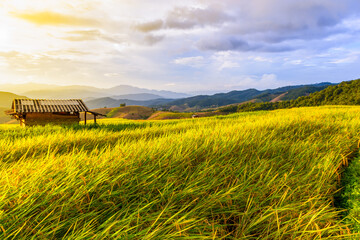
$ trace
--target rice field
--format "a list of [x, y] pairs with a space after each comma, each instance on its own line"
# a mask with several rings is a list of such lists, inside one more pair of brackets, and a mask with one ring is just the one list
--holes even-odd
[[101, 120], [99, 126], [83, 125], [68, 127], [54, 126], [23, 128], [11, 125], [0, 125], [0, 239], [346, 239], [357, 238], [352, 223], [343, 219], [345, 211], [335, 201], [342, 183], [341, 177], [345, 167], [358, 151], [360, 124], [360, 107], [344, 106], [328, 106], [233, 114], [207, 118], [155, 121]]

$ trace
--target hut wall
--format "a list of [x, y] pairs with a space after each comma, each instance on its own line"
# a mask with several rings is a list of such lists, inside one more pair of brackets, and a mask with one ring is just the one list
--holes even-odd
[[26, 126], [42, 125], [51, 124], [67, 124], [65, 125], [71, 124], [75, 124], [79, 123], [80, 119], [78, 114], [64, 114], [44, 113], [27, 113], [24, 121]]

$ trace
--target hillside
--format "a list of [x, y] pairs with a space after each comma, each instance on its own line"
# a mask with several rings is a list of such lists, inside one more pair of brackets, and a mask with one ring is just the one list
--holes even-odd
[[321, 91], [313, 93], [308, 96], [303, 96], [293, 100], [284, 101], [280, 102], [268, 103], [249, 103], [243, 104], [238, 106], [238, 111], [245, 111], [268, 110], [307, 106], [335, 105], [360, 105], [360, 79], [356, 79], [358, 80], [346, 81], [336, 85], [329, 86]]
[[333, 84], [331, 83], [326, 82], [322, 83], [305, 85], [288, 86], [275, 89], [269, 89], [261, 91], [254, 89], [249, 89], [241, 91], [233, 91], [226, 93], [220, 93], [212, 95], [202, 95], [181, 99], [175, 100], [165, 104], [168, 109], [176, 107], [185, 111], [193, 111], [200, 110], [206, 108], [212, 108], [236, 103], [240, 103], [248, 101], [253, 100], [257, 102], [269, 102], [274, 100], [279, 101], [298, 98], [300, 96], [305, 96], [311, 93], [322, 90], [328, 86]]
[[156, 99], [141, 101], [125, 99], [116, 99], [108, 97], [104, 97], [106, 98], [98, 98], [85, 101], [85, 104], [90, 108], [101, 108], [106, 107], [110, 108], [115, 107], [119, 107], [121, 103], [122, 104], [124, 103], [127, 105], [151, 106], [153, 106], [162, 105], [174, 100], [172, 99], [163, 99], [165, 98]]
[[226, 105], [233, 103], [241, 102], [249, 100], [258, 95], [262, 92], [261, 91], [254, 89], [246, 89], [248, 90], [240, 91], [232, 91], [228, 93], [220, 93], [209, 96], [205, 95], [201, 95], [173, 101], [167, 104], [168, 106], [181, 105], [185, 105], [190, 108], [196, 107], [200, 108], [211, 107]]
[[14, 98], [26, 98], [28, 97], [22, 96], [8, 92], [1, 92], [0, 90], [0, 107], [10, 109], [11, 107], [12, 102]]
[[5, 114], [4, 110], [5, 111], [11, 109], [11, 105], [14, 98], [28, 98], [24, 96], [20, 96], [12, 93], [6, 92], [0, 92], [0, 124], [5, 123], [6, 123], [12, 120], [10, 116]]
[[120, 107], [114, 108], [109, 112], [107, 113], [107, 117], [114, 118], [121, 118], [137, 120], [138, 119], [148, 119], [154, 112], [155, 111], [151, 108], [146, 107], [142, 106], [127, 106], [123, 107]]
[[[358, 146], [360, 123], [359, 107], [339, 107], [302, 108], [234, 114], [226, 116], [185, 120], [137, 121], [110, 119], [99, 120], [100, 125], [96, 127], [92, 125], [67, 127], [53, 126], [27, 128], [5, 125], [0, 126], [0, 157], [2, 164], [0, 178], [1, 185], [0, 192], [0, 239], [7, 239], [306, 239], [351, 239], [353, 228], [341, 219], [343, 211], [334, 201], [343, 167], [357, 150]], [[359, 221], [357, 214], [354, 219]]]

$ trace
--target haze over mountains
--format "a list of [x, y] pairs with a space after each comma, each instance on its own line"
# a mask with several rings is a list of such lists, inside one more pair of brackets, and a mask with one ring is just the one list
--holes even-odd
[[[2, 102], [3, 107], [9, 108], [13, 98], [18, 97], [41, 98], [55, 99], [78, 98], [83, 98], [89, 108], [116, 107], [123, 103], [127, 105], [135, 105], [155, 107], [179, 111], [197, 111], [206, 108], [218, 107], [236, 103], [249, 101], [258, 102], [272, 102], [295, 99], [300, 96], [305, 96], [309, 94], [323, 89], [332, 84], [328, 82], [315, 84], [291, 86], [287, 86], [279, 88], [263, 90], [249, 89], [224, 93], [219, 93], [212, 95], [204, 95], [190, 96], [186, 94], [167, 91], [152, 90], [125, 85], [121, 85], [110, 88], [99, 88], [88, 86], [73, 85], [71, 86], [63, 86], [40, 84], [32, 84], [32, 83], [16, 85], [10, 84], [0, 85], [0, 90], [6, 90], [13, 93], [6, 93], [2, 92], [3, 98], [8, 100]], [[22, 95], [15, 95], [14, 93]]]
[[142, 88], [126, 85], [121, 85], [110, 88], [99, 88], [88, 86], [77, 85], [65, 86], [53, 85], [30, 83], [24, 84], [4, 84], [0, 85], [0, 90], [14, 93], [24, 95], [30, 98], [44, 98], [55, 99], [78, 98], [89, 99], [107, 97], [112, 97], [115, 99], [122, 99], [124, 98], [134, 100], [147, 100], [157, 98], [167, 98], [176, 99], [180, 98], [189, 97], [190, 95], [182, 93], [160, 90], [154, 90]]

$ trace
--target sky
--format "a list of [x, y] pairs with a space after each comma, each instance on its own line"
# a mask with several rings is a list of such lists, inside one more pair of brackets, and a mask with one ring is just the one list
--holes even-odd
[[12, 83], [17, 84], [30, 82], [63, 85], [86, 85], [105, 88], [123, 84], [146, 88], [182, 92], [196, 92], [238, 90], [250, 88], [264, 89], [290, 85], [317, 83], [326, 81], [338, 82], [360, 78], [360, 0], [350, 0], [216, 0], [80, 0], [0, 0], [0, 84]]

